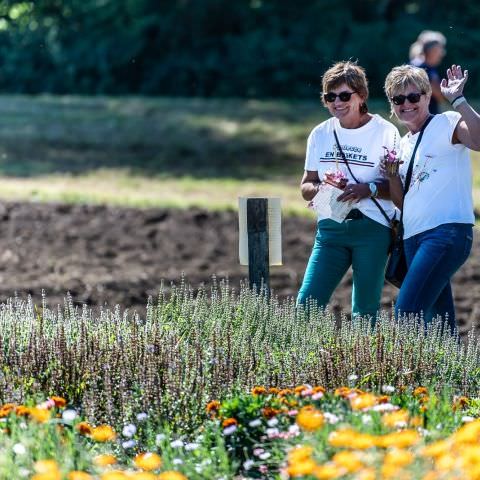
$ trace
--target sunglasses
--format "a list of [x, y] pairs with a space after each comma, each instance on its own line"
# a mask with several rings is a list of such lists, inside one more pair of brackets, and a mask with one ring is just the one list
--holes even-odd
[[351, 98], [351, 97], [355, 92], [354, 92], [343, 91], [338, 94], [331, 92], [327, 93], [323, 95], [325, 102], [331, 103], [335, 101], [337, 97], [343, 102], [348, 102]]
[[425, 94], [425, 92], [420, 92], [422, 93], [411, 93], [407, 95], [398, 95], [391, 97], [391, 101], [396, 105], [403, 105], [407, 99], [412, 104], [420, 102], [421, 96]]

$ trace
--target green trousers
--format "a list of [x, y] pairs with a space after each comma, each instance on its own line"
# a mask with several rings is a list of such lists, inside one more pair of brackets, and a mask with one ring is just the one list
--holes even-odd
[[358, 219], [347, 219], [342, 224], [329, 219], [322, 220], [318, 222], [316, 238], [297, 299], [297, 305], [306, 303], [309, 298], [315, 300], [319, 306], [326, 307], [334, 291], [351, 265], [353, 271], [352, 316], [376, 316], [379, 307], [384, 280], [384, 272], [386, 264], [391, 236], [389, 228], [365, 216]]

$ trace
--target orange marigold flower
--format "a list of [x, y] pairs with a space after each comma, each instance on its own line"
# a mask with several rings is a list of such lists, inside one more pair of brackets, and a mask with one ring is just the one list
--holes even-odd
[[273, 395], [277, 395], [280, 391], [280, 389], [275, 387], [271, 387], [268, 389], [268, 393]]
[[216, 400], [212, 400], [207, 404], [206, 409], [207, 413], [212, 414], [216, 414], [220, 408], [220, 402]]
[[113, 465], [117, 463], [117, 460], [115, 456], [110, 454], [101, 454], [96, 456], [93, 460], [93, 464], [97, 466], [102, 467]]
[[301, 409], [297, 415], [296, 419], [296, 423], [303, 429], [309, 431], [314, 431], [318, 429], [323, 426], [324, 422], [324, 415], [318, 410], [311, 406], [306, 406]]
[[409, 419], [409, 411], [402, 409], [392, 412], [385, 413], [382, 417], [382, 422], [384, 426], [391, 428], [400, 428], [406, 426]]
[[158, 475], [157, 479], [160, 480], [188, 480], [187, 477], [179, 472], [173, 471], [166, 471]]
[[151, 472], [142, 471], [140, 472], [136, 472], [129, 475], [128, 479], [133, 478], [137, 480], [158, 480], [158, 476], [155, 474]]
[[314, 470], [317, 465], [315, 461], [309, 457], [305, 459], [289, 464], [286, 470], [289, 476], [294, 478], [297, 477], [302, 477], [307, 476], [312, 474]]
[[419, 403], [424, 404], [428, 403], [430, 399], [428, 395], [424, 395], [426, 396], [422, 396], [418, 399], [419, 401]]
[[225, 428], [227, 428], [234, 425], [238, 425], [238, 421], [235, 418], [231, 417], [226, 419], [222, 422], [222, 427]]
[[88, 424], [89, 423], [83, 421], [83, 422], [78, 423], [76, 426], [76, 428], [79, 433], [83, 435], [89, 435], [92, 433], [93, 429], [93, 427]]
[[273, 408], [268, 406], [262, 409], [262, 413], [265, 418], [270, 419], [281, 413], [281, 410]]
[[469, 405], [469, 400], [467, 397], [463, 396], [458, 396], [460, 397], [455, 397], [453, 402], [452, 407], [454, 411], [461, 409]]
[[112, 427], [108, 425], [102, 425], [93, 428], [90, 436], [94, 441], [99, 442], [106, 442], [115, 440], [116, 434]]
[[313, 394], [320, 393], [326, 393], [326, 389], [324, 387], [320, 386], [316, 386], [312, 388], [312, 392]]
[[385, 435], [379, 438], [378, 445], [387, 448], [392, 447], [396, 447], [400, 449], [410, 447], [418, 443], [421, 439], [421, 438], [418, 432], [414, 430], [401, 430], [403, 431], [393, 432]]
[[59, 408], [63, 408], [66, 406], [67, 402], [65, 398], [58, 396], [53, 396], [49, 398], [54, 402], [56, 407]]
[[278, 396], [280, 397], [284, 397], [290, 395], [292, 395], [294, 393], [292, 389], [286, 388], [287, 389], [283, 389], [278, 392]]
[[428, 389], [425, 387], [421, 386], [414, 389], [413, 394], [414, 396], [418, 396], [427, 395], [428, 393]]
[[307, 390], [308, 387], [304, 385], [300, 385], [300, 386], [295, 387], [294, 392], [296, 395], [300, 395], [303, 391]]
[[265, 387], [261, 386], [256, 386], [251, 390], [251, 394], [254, 395], [265, 395], [267, 394], [267, 390]]
[[377, 398], [378, 405], [379, 404], [383, 404], [391, 402], [390, 401], [390, 397], [386, 395], [382, 395]]
[[141, 453], [136, 456], [134, 460], [135, 465], [143, 470], [150, 471], [159, 469], [162, 464], [161, 458], [158, 454], [150, 452], [145, 453]]
[[413, 427], [423, 427], [424, 425], [424, 418], [421, 416], [415, 416], [411, 418], [409, 424]]
[[289, 463], [294, 463], [303, 461], [311, 457], [313, 453], [313, 448], [310, 446], [299, 446], [291, 449], [288, 453], [288, 459]]
[[358, 452], [346, 451], [342, 451], [337, 453], [332, 457], [332, 461], [337, 465], [346, 469], [349, 473], [353, 473], [358, 471], [364, 467], [360, 454]]
[[23, 405], [21, 405], [15, 407], [15, 414], [18, 416], [28, 416], [30, 413], [30, 408]]

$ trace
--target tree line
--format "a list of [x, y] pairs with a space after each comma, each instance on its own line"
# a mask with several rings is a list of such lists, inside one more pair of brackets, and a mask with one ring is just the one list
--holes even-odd
[[302, 0], [147, 0], [46, 0], [24, 1], [0, 0], [0, 90], [4, 92], [35, 93], [126, 94], [221, 97], [311, 97], [319, 94], [321, 73], [336, 60], [357, 59], [367, 70], [373, 95], [382, 95], [383, 78], [393, 65], [407, 62], [409, 46], [423, 29], [440, 30], [448, 40], [445, 66], [454, 61], [467, 66], [471, 74], [469, 89], [476, 96], [480, 95], [480, 56], [478, 50], [480, 39], [480, 3], [467, 0]]

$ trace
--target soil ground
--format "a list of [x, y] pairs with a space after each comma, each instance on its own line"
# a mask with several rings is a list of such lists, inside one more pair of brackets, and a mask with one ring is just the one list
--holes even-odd
[[[238, 289], [240, 282], [248, 276], [247, 267], [240, 267], [238, 260], [238, 223], [236, 211], [211, 212], [200, 210], [137, 209], [101, 206], [3, 202], [0, 207], [0, 300], [4, 301], [16, 293], [20, 296], [32, 295], [35, 303], [41, 304], [42, 289], [46, 294], [49, 305], [63, 304], [66, 292], [70, 292], [75, 303], [85, 303], [93, 307], [118, 304], [123, 308], [134, 309], [143, 315], [148, 296], [157, 297], [162, 280], [167, 287], [173, 282], [178, 284], [184, 271], [188, 283], [195, 289], [202, 283], [210, 283], [213, 275], [220, 279], [228, 277], [232, 287]], [[294, 296], [300, 284], [313, 241], [314, 221], [306, 218], [286, 217], [282, 224], [284, 267], [271, 267], [271, 286], [280, 297]], [[477, 237], [471, 257], [453, 279], [459, 325], [463, 333], [474, 324], [480, 327], [480, 245]], [[331, 306], [337, 311], [350, 309], [351, 277], [349, 272], [335, 293]], [[387, 284], [382, 299], [383, 307], [390, 308], [397, 292]]]

